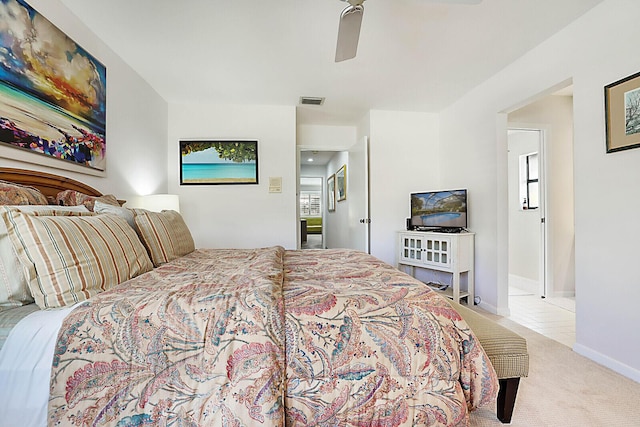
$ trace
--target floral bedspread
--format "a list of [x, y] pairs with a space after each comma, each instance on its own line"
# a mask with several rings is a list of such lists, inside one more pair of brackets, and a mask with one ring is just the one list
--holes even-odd
[[172, 426], [239, 426], [284, 424], [284, 346], [282, 282], [284, 248], [277, 247], [257, 250], [198, 250], [91, 298], [87, 305], [76, 308], [65, 320], [58, 339], [53, 363], [49, 407], [49, 425]]
[[94, 297], [67, 317], [59, 336], [52, 370], [49, 425], [176, 426], [253, 426], [257, 425], [340, 426], [468, 425], [468, 410], [494, 400], [498, 384], [493, 369], [469, 328], [444, 299], [419, 282], [368, 255], [350, 250], [286, 251], [280, 247], [250, 250], [198, 250]]
[[286, 251], [284, 281], [286, 348], [286, 416], [288, 425], [375, 426], [402, 426], [425, 425], [465, 426], [469, 424], [468, 410], [492, 402], [496, 397], [498, 386], [494, 370], [475, 337], [456, 311], [440, 296], [420, 282], [367, 254], [349, 250], [317, 250], [319, 251]]

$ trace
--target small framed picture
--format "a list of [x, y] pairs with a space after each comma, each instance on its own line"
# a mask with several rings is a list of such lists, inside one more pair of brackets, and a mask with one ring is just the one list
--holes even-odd
[[335, 212], [335, 207], [336, 198], [335, 191], [336, 187], [335, 182], [335, 174], [332, 174], [327, 180], [327, 208], [329, 212]]
[[256, 140], [185, 140], [180, 142], [180, 185], [240, 184], [258, 184], [258, 149]]
[[337, 202], [341, 201], [346, 200], [346, 191], [347, 187], [346, 178], [346, 163], [336, 173], [336, 184]]
[[635, 74], [605, 86], [606, 141], [606, 152], [608, 153], [640, 147], [640, 73]]

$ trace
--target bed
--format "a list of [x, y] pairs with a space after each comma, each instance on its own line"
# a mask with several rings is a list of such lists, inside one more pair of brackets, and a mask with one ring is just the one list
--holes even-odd
[[[8, 336], [0, 351], [0, 397], [9, 403], [0, 407], [0, 426], [19, 418], [21, 425], [110, 425], [117, 426], [172, 425], [403, 426], [414, 425], [467, 426], [471, 409], [494, 402], [499, 387], [493, 367], [470, 328], [445, 299], [413, 278], [367, 254], [351, 250], [287, 250], [279, 246], [251, 249], [196, 249], [184, 222], [176, 212], [152, 213], [103, 202], [100, 192], [68, 178], [0, 167], [0, 180], [44, 188], [50, 201], [68, 188], [88, 196], [80, 204], [95, 203], [94, 212], [58, 211], [43, 206], [39, 212], [26, 212], [17, 207], [0, 207], [1, 220], [22, 265], [35, 304], [26, 302], [0, 312], [0, 325]], [[101, 259], [95, 269], [71, 266], [79, 255]], [[54, 262], [52, 252], [66, 259], [61, 273], [44, 270]], [[59, 284], [66, 280], [76, 287], [70, 290]], [[95, 276], [105, 275], [91, 288]], [[7, 327], [2, 318], [14, 317]], [[74, 241], [86, 238], [85, 246]], [[77, 273], [80, 279], [67, 279]]]

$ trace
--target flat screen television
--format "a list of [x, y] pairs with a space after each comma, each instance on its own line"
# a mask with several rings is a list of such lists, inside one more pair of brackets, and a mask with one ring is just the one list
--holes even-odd
[[411, 193], [411, 208], [410, 229], [419, 230], [431, 231], [440, 229], [444, 231], [461, 231], [467, 227], [467, 189], [459, 190], [439, 191]]

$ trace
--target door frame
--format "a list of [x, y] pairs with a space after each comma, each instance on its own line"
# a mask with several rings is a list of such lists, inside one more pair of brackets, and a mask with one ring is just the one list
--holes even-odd
[[[301, 156], [301, 152], [305, 151], [340, 152], [347, 152], [350, 147], [333, 146], [297, 145], [296, 156], [296, 231], [297, 249], [301, 248], [300, 210], [300, 191], [301, 167], [300, 162]], [[326, 219], [325, 214], [326, 209], [324, 207], [322, 216], [323, 220], [323, 231], [322, 233], [323, 245], [326, 245], [327, 240], [325, 222]], [[323, 196], [323, 206], [326, 206], [326, 195], [325, 188], [327, 177], [323, 177], [322, 192]]]
[[[357, 140], [355, 144], [350, 147], [347, 153], [349, 161], [349, 167], [351, 171], [347, 177], [348, 185], [352, 190], [351, 194], [356, 194], [355, 201], [353, 196], [349, 203], [349, 247], [355, 249], [361, 250], [367, 253], [371, 254], [371, 235], [370, 194], [369, 159], [369, 140], [368, 136], [363, 136]], [[361, 191], [353, 191], [354, 187]], [[357, 168], [362, 165], [362, 169]]]
[[[297, 248], [300, 249], [301, 245], [300, 214], [299, 200], [300, 194], [300, 186], [301, 152], [306, 151], [335, 152], [333, 153], [346, 153], [348, 157], [352, 149], [357, 145], [362, 142], [362, 139], [356, 139], [353, 144], [345, 147], [341, 146], [301, 145], [297, 145], [296, 160], [296, 224]], [[368, 217], [370, 214], [370, 208], [369, 175], [369, 158], [368, 154], [369, 146], [368, 137], [364, 137], [367, 155], [365, 156], [366, 180], [366, 194], [364, 195]], [[365, 218], [365, 224], [367, 236], [367, 252], [370, 252], [370, 222], [369, 218]], [[326, 217], [325, 214], [325, 209], [323, 209], [323, 242], [325, 246], [329, 240], [327, 234], [328, 227], [324, 227]], [[349, 166], [347, 169], [347, 182], [351, 176], [352, 170]], [[323, 194], [326, 194], [324, 190], [327, 176], [324, 181], [323, 186]]]

